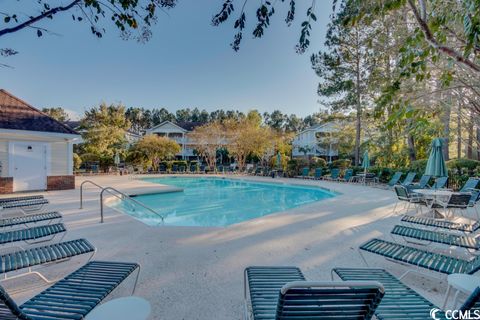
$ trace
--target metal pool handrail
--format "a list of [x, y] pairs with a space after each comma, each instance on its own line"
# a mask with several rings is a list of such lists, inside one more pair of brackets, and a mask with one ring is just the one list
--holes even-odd
[[104, 187], [100, 193], [100, 200], [101, 208], [100, 212], [101, 216], [101, 222], [102, 224], [104, 220], [103, 215], [103, 194], [106, 190], [107, 191], [112, 195], [120, 199], [121, 200], [128, 200], [134, 203], [135, 204], [140, 206], [160, 217], [160, 218], [163, 224], [164, 220], [164, 218], [162, 215], [151, 208], [140, 202], [132, 198], [126, 194], [112, 187]]
[[85, 183], [89, 183], [101, 189], [100, 196], [100, 205], [101, 223], [105, 222], [104, 221], [103, 214], [103, 193], [106, 191], [121, 200], [128, 200], [146, 209], [151, 212], [160, 217], [163, 224], [164, 220], [164, 216], [142, 203], [136, 200], [124, 193], [112, 187], [103, 187], [90, 180], [86, 180], [82, 182], [80, 189], [80, 209], [84, 208], [83, 207], [83, 186]]
[[90, 180], [86, 180], [82, 182], [80, 186], [80, 209], [83, 209], [83, 188], [84, 184], [89, 183], [101, 189], [103, 189], [103, 187], [96, 183]]

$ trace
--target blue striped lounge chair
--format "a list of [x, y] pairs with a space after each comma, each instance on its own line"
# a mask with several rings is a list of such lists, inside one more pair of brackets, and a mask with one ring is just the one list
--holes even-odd
[[[375, 316], [380, 320], [394, 319], [399, 320], [406, 320], [417, 319], [419, 320], [432, 319], [432, 310], [436, 309], [435, 319], [442, 320], [448, 319], [443, 311], [439, 308], [388, 272], [382, 269], [358, 268], [336, 268], [332, 270], [332, 280], [335, 273], [343, 281], [378, 281], [384, 286], [385, 292], [384, 297], [375, 311]], [[477, 288], [459, 309], [463, 311], [472, 310], [480, 310], [480, 288]]]
[[447, 183], [448, 179], [448, 177], [440, 177], [436, 178], [434, 183], [431, 188], [434, 189], [441, 189], [445, 187]]
[[133, 289], [133, 295], [137, 283], [140, 270], [140, 266], [134, 263], [99, 261], [91, 261], [21, 305], [17, 305], [4, 288], [0, 287], [0, 319], [5, 320], [49, 320], [57, 319], [72, 320], [83, 319], [129, 276], [137, 270], [137, 274]]
[[472, 188], [473, 189], [476, 189], [477, 185], [479, 184], [480, 180], [479, 178], [470, 177], [467, 181], [462, 187], [459, 191], [462, 192], [470, 192]]
[[448, 220], [442, 220], [434, 218], [419, 216], [404, 215], [401, 220], [403, 222], [414, 224], [441, 229], [460, 232], [467, 234], [470, 233], [474, 233], [480, 229], [480, 222], [476, 221], [473, 223], [460, 223]]
[[319, 180], [322, 179], [323, 171], [323, 169], [321, 168], [316, 168], [314, 174], [314, 178], [315, 180]]
[[403, 174], [403, 172], [396, 172], [393, 176], [388, 183], [389, 188], [390, 187], [392, 187], [397, 184], [398, 184], [400, 179]]
[[399, 236], [405, 239], [408, 238], [419, 240], [423, 242], [417, 244], [425, 244], [436, 243], [463, 248], [470, 249], [476, 251], [480, 249], [480, 243], [477, 238], [470, 235], [451, 233], [449, 232], [432, 230], [417, 228], [412, 227], [403, 225], [395, 225], [390, 234]]
[[304, 167], [303, 169], [302, 167], [301, 175], [297, 176], [296, 177], [296, 178], [300, 178], [305, 179], [309, 178], [309, 174], [310, 170], [308, 167]]
[[383, 286], [376, 281], [311, 282], [306, 280], [300, 269], [296, 267], [280, 267], [253, 266], [246, 268], [244, 275], [245, 319], [262, 320], [288, 320], [315, 319], [319, 320], [336, 319], [371, 319], [383, 296]]
[[337, 179], [340, 181], [345, 182], [350, 182], [353, 176], [353, 170], [351, 169], [347, 169], [344, 174], [343, 177]]
[[[0, 255], [0, 273], [4, 276], [2, 280], [7, 280], [31, 274], [34, 274], [38, 276], [46, 282], [52, 282], [39, 273], [33, 270], [34, 267], [40, 266], [56, 262], [67, 260], [74, 257], [86, 254], [90, 254], [89, 260], [93, 257], [96, 252], [96, 248], [89, 242], [85, 239], [76, 239], [38, 247], [18, 250]], [[17, 273], [25, 269], [27, 269], [27, 273]], [[13, 272], [16, 274], [10, 277], [9, 276], [9, 272]]]
[[331, 169], [330, 175], [324, 177], [325, 180], [336, 181], [339, 179], [340, 171], [340, 169], [336, 168], [332, 168], [334, 169]]
[[33, 195], [31, 196], [22, 196], [14, 197], [0, 198], [0, 203], [13, 202], [29, 200], [33, 200], [44, 199], [44, 196], [42, 195]]
[[434, 276], [431, 272], [427, 273], [421, 272], [422, 269], [436, 272], [440, 274], [447, 275], [455, 273], [473, 274], [480, 270], [480, 256], [476, 256], [469, 258], [464, 258], [456, 257], [440, 253], [429, 251], [415, 247], [376, 238], [373, 238], [360, 246], [359, 251], [365, 263], [368, 265], [367, 261], [361, 253], [363, 251], [379, 255], [391, 261], [414, 267], [407, 270], [401, 278], [412, 272], [417, 272], [430, 276]]
[[416, 173], [414, 172], [409, 172], [405, 178], [403, 182], [401, 182], [401, 186], [402, 185], [406, 187], [411, 185], [416, 176]]
[[429, 175], [427, 175], [423, 174], [418, 183], [413, 183], [407, 186], [408, 190], [419, 189], [423, 189], [427, 188], [429, 182], [431, 178], [431, 176]]
[[63, 223], [55, 223], [57, 224], [52, 224], [37, 226], [21, 229], [11, 230], [0, 232], [0, 245], [5, 245], [23, 241], [24, 242], [29, 244], [43, 242], [52, 240], [55, 236], [61, 234], [65, 235], [67, 231]]
[[3, 201], [3, 203], [0, 199], [0, 211], [9, 209], [12, 210], [20, 210], [26, 213], [37, 211], [41, 209], [47, 204], [50, 202], [46, 199], [42, 197], [42, 198], [29, 199], [19, 200], [7, 201]]
[[27, 215], [12, 217], [4, 218], [0, 219], [0, 228], [13, 227], [17, 226], [22, 225], [26, 226], [30, 224], [34, 224], [44, 222], [48, 222], [50, 223], [55, 221], [59, 221], [62, 219], [62, 215], [58, 212], [54, 211], [55, 212], [48, 212], [44, 213]]

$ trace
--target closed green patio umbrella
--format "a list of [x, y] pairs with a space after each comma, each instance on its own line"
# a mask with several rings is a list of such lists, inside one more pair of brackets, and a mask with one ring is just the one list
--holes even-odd
[[363, 155], [362, 166], [364, 169], [364, 175], [365, 175], [363, 179], [364, 180], [364, 184], [366, 184], [366, 178], [367, 170], [370, 166], [370, 161], [369, 157], [368, 150], [366, 150]]
[[281, 159], [281, 155], [279, 151], [277, 154], [276, 163], [277, 167], [280, 168], [282, 167]]
[[367, 170], [370, 166], [370, 161], [368, 151], [365, 151], [363, 155], [362, 165], [362, 169], [363, 167], [366, 173]]
[[446, 164], [444, 159], [443, 148], [444, 147], [443, 140], [439, 138], [437, 138], [432, 141], [430, 153], [427, 164], [425, 172], [426, 175], [430, 175], [436, 177], [444, 177], [448, 176], [448, 172]]
[[114, 157], [114, 163], [117, 167], [120, 163], [120, 156], [118, 152], [119, 151], [117, 151]]

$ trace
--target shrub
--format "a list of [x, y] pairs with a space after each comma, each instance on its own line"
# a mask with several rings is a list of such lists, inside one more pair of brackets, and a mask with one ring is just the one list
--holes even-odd
[[160, 161], [158, 165], [159, 168], [165, 168], [167, 170], [171, 170], [172, 161]]
[[295, 176], [300, 174], [301, 169], [305, 167], [309, 167], [309, 161], [303, 158], [294, 158], [296, 159], [292, 159], [288, 160], [287, 165], [287, 175], [290, 176]]
[[77, 170], [79, 169], [82, 163], [82, 159], [81, 158], [77, 153], [73, 153], [73, 161], [74, 169]]
[[187, 165], [187, 161], [183, 160], [175, 160], [177, 161], [172, 161], [172, 165], [175, 165], [179, 167], [185, 167], [186, 169]]
[[99, 156], [95, 154], [91, 153], [85, 153], [80, 156], [82, 162], [86, 162], [99, 161]]
[[449, 161], [447, 161], [447, 167], [454, 170], [456, 169], [459, 173], [464, 174], [473, 174], [474, 171], [479, 170], [477, 169], [480, 165], [480, 161], [468, 159], [460, 158], [458, 159], [453, 159]]
[[323, 168], [327, 167], [327, 163], [325, 159], [317, 157], [313, 157], [311, 163], [311, 168], [319, 168], [319, 167]]
[[332, 161], [331, 167], [333, 168], [337, 168], [344, 169], [349, 167], [351, 163], [351, 160], [349, 159], [340, 159]]
[[108, 156], [101, 156], [99, 160], [99, 162], [101, 169], [105, 172], [106, 172], [108, 168], [114, 166], [114, 160], [112, 157]]
[[411, 171], [415, 171], [418, 174], [423, 174], [425, 171], [427, 165], [428, 159], [421, 159], [419, 160], [413, 161], [410, 166], [411, 170]]

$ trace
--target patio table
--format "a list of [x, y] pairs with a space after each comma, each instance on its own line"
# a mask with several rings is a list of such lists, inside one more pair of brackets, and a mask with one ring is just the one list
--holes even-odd
[[472, 275], [464, 274], [451, 274], [447, 276], [448, 287], [444, 298], [443, 309], [446, 309], [447, 304], [450, 293], [452, 289], [456, 291], [454, 297], [453, 302], [451, 306], [452, 309], [456, 307], [459, 293], [461, 292], [468, 295], [472, 293], [476, 288], [480, 286], [480, 277]]
[[376, 177], [370, 173], [357, 173], [356, 175], [352, 177], [351, 181], [353, 182], [362, 183], [364, 184], [372, 182], [375, 183]]
[[417, 194], [420, 194], [425, 201], [427, 206], [430, 210], [436, 217], [445, 218], [445, 216], [432, 208], [438, 201], [440, 199], [444, 199], [448, 200], [448, 198], [452, 195], [453, 191], [452, 190], [442, 189], [414, 189], [410, 191]]

